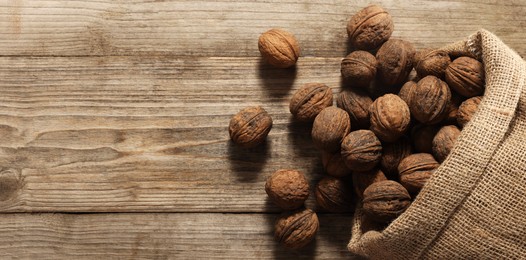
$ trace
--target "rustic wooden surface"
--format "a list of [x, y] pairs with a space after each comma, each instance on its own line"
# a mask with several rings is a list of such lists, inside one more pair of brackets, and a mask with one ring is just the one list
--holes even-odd
[[[0, 165], [0, 225], [0, 258], [152, 258], [156, 259], [187, 258], [348, 258], [345, 245], [350, 236], [350, 216], [320, 213], [321, 227], [317, 242], [300, 251], [287, 251], [272, 241], [272, 223], [280, 210], [267, 201], [263, 187], [265, 179], [274, 170], [285, 167], [303, 170], [314, 184], [322, 172], [318, 154], [310, 141], [308, 126], [292, 123], [288, 110], [288, 100], [295, 89], [308, 82], [325, 82], [337, 93], [340, 88], [339, 62], [348, 50], [345, 25], [350, 15], [367, 5], [369, 1], [240, 1], [185, 1], [115, 0], [71, 1], [2, 0], [0, 4]], [[409, 40], [418, 48], [439, 46], [462, 39], [481, 27], [493, 31], [521, 55], [526, 54], [526, 2], [520, 0], [503, 2], [485, 0], [431, 1], [386, 1], [375, 1], [390, 11], [395, 21], [395, 36]], [[229, 143], [227, 129], [230, 116], [245, 106], [261, 104], [273, 115], [275, 123], [265, 146], [243, 151]], [[257, 35], [272, 27], [283, 27], [295, 33], [302, 47], [302, 56], [295, 70], [282, 70], [271, 68], [260, 61], [257, 46]], [[316, 209], [311, 197], [306, 206]]]

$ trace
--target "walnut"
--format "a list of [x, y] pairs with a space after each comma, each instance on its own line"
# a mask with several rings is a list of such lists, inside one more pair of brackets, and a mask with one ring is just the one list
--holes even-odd
[[331, 176], [338, 177], [343, 177], [348, 175], [351, 173], [350, 169], [346, 166], [340, 151], [338, 151], [334, 153], [326, 152], [322, 152], [322, 163], [324, 167], [326, 173]]
[[283, 169], [275, 172], [267, 179], [265, 186], [265, 190], [271, 200], [272, 201], [281, 208], [287, 210], [297, 209], [303, 206], [305, 201], [309, 195], [309, 184], [303, 173], [297, 170]]
[[341, 92], [338, 96], [336, 102], [337, 102], [337, 106], [343, 109], [348, 113], [350, 117], [351, 123], [354, 129], [369, 129], [370, 123], [369, 109], [373, 101], [372, 100], [365, 91], [358, 89], [349, 89]]
[[375, 5], [371, 5], [359, 11], [354, 15], [351, 18], [348, 23], [347, 28], [350, 44], [355, 48], [361, 50], [372, 50], [377, 48], [389, 39], [394, 29], [394, 25], [391, 17], [389, 13], [379, 6]]
[[278, 68], [287, 68], [295, 65], [300, 55], [300, 50], [299, 45], [294, 35], [284, 30], [280, 29], [271, 29], [262, 34], [259, 38], [258, 44], [259, 50], [264, 60], [266, 60], [270, 64]]
[[405, 102], [399, 97], [393, 94], [387, 94], [374, 101], [370, 108], [370, 128], [382, 141], [389, 142], [394, 142], [404, 134], [408, 130], [411, 118], [409, 108]]
[[416, 85], [417, 83], [413, 81], [408, 81], [402, 86], [398, 94], [399, 97], [407, 104], [409, 104], [409, 100], [411, 96], [411, 92], [416, 88]]
[[381, 159], [380, 164], [382, 169], [390, 176], [397, 176], [397, 168], [399, 164], [405, 157], [409, 156], [412, 152], [411, 143], [408, 137], [402, 137], [397, 141], [393, 143], [387, 143], [383, 145], [383, 150]]
[[341, 153], [345, 163], [352, 171], [367, 171], [372, 169], [379, 163], [382, 152], [382, 147], [380, 141], [371, 130], [358, 130], [350, 133], [343, 140], [341, 147]]
[[401, 161], [398, 167], [400, 182], [409, 192], [414, 193], [418, 193], [425, 184], [439, 164], [433, 157], [431, 154], [423, 153], [419, 153], [410, 155]]
[[473, 115], [478, 109], [478, 107], [482, 99], [481, 95], [476, 97], [471, 97], [473, 98], [468, 99], [461, 104], [457, 112], [457, 121], [460, 126], [463, 127], [470, 121]]
[[416, 152], [421, 153], [432, 153], [432, 142], [434, 137], [440, 128], [431, 124], [430, 126], [421, 124], [414, 127], [411, 132], [411, 139]]
[[331, 177], [325, 177], [319, 181], [316, 187], [315, 193], [317, 205], [318, 205], [326, 211], [338, 213], [339, 212], [347, 212], [352, 210], [353, 206], [352, 195], [352, 191], [348, 185], [343, 180]]
[[229, 126], [229, 134], [232, 141], [237, 144], [243, 147], [248, 148], [254, 147], [264, 142], [273, 124], [271, 116], [260, 106], [255, 106], [243, 109], [231, 118]]
[[275, 224], [275, 239], [287, 248], [296, 249], [302, 248], [308, 244], [314, 239], [319, 227], [319, 222], [316, 213], [309, 209], [300, 209], [290, 212], [283, 212], [277, 220]]
[[352, 177], [353, 185], [355, 192], [358, 196], [358, 197], [363, 198], [363, 193], [367, 187], [368, 187], [373, 183], [381, 181], [387, 180], [386, 176], [385, 175], [381, 170], [376, 169], [369, 172], [356, 172], [352, 173]]
[[377, 62], [375, 56], [365, 51], [354, 51], [344, 58], [341, 63], [341, 73], [344, 80], [352, 86], [365, 87], [369, 85], [376, 75], [377, 67]]
[[315, 118], [320, 112], [322, 110], [327, 107], [332, 106], [333, 102], [333, 96], [332, 91], [329, 87], [324, 84], [320, 83], [309, 83], [306, 84], [295, 92], [290, 101], [289, 107], [290, 111], [297, 120], [305, 122], [312, 122]]
[[425, 124], [435, 124], [440, 122], [447, 116], [449, 105], [451, 101], [451, 93], [449, 87], [445, 82], [434, 76], [426, 76], [418, 82], [416, 86], [413, 85], [411, 89], [406, 90], [409, 109], [416, 120]]
[[451, 92], [451, 102], [449, 103], [448, 112], [444, 119], [441, 123], [445, 125], [454, 124], [458, 123], [457, 122], [457, 116], [459, 107], [462, 102], [464, 98], [455, 92]]
[[419, 77], [422, 78], [426, 76], [431, 75], [441, 78], [444, 78], [445, 72], [448, 66], [452, 62], [447, 52], [442, 50], [425, 49], [415, 54], [415, 69]]
[[363, 208], [364, 214], [373, 220], [378, 222], [387, 223], [398, 217], [400, 215], [411, 205], [411, 198], [407, 190], [400, 184], [394, 181], [388, 180], [377, 182], [370, 185], [363, 193]]
[[415, 51], [413, 45], [407, 41], [396, 39], [391, 39], [384, 43], [380, 48], [376, 54], [376, 58], [378, 63], [377, 74], [378, 77], [382, 83], [388, 86], [393, 86], [400, 85], [407, 81], [408, 76], [413, 68], [413, 62]]
[[342, 109], [335, 107], [327, 107], [321, 111], [315, 119], [313, 125], [311, 134], [314, 143], [319, 149], [330, 152], [334, 152], [339, 150], [342, 139], [349, 133], [351, 126], [349, 115]]
[[446, 81], [452, 89], [461, 95], [468, 98], [481, 95], [484, 91], [485, 85], [485, 74], [483, 64], [477, 60], [469, 57], [459, 57], [452, 62], [448, 67], [446, 71], [445, 77]]
[[433, 147], [432, 145], [433, 154], [439, 162], [443, 162], [449, 154], [455, 144], [457, 138], [460, 134], [460, 130], [456, 126], [452, 125], [448, 125], [441, 128], [437, 133], [433, 139]]

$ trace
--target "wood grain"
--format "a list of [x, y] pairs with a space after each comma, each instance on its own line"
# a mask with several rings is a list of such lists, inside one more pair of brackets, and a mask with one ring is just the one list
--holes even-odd
[[[288, 100], [292, 92], [306, 82], [324, 82], [338, 91], [340, 83], [339, 58], [302, 58], [296, 70], [279, 70], [260, 63], [258, 58], [182, 58], [146, 57], [2, 57], [0, 61], [1, 78], [0, 115], [0, 183], [16, 183], [15, 188], [5, 189], [0, 195], [0, 211], [11, 212], [274, 212], [278, 210], [267, 202], [264, 187], [265, 178], [275, 170], [282, 168], [296, 168], [304, 171], [313, 182], [320, 178], [322, 171], [318, 154], [311, 143], [309, 126], [293, 123], [288, 108]], [[274, 117], [274, 126], [265, 146], [248, 150], [238, 148], [229, 142], [227, 127], [231, 116], [244, 106], [262, 104]]]
[[315, 241], [302, 250], [287, 250], [273, 240], [273, 225], [277, 215], [272, 214], [159, 214], [3, 214], [0, 223], [0, 251], [3, 259], [9, 258], [24, 259], [213, 259], [312, 259], [351, 258], [351, 254], [345, 250], [350, 236], [351, 217], [343, 215], [320, 215], [320, 229]]
[[[291, 0], [246, 1], [240, 0], [216, 1], [187, 1], [183, 0], [163, 1], [138, 0], [130, 1], [98, 0], [79, 1], [57, 0], [44, 1], [32, 0], [10, 0], [0, 2], [0, 28], [6, 28], [0, 31], [0, 55], [32, 55], [72, 56], [95, 55], [103, 56], [114, 55], [151, 55], [244, 57], [259, 55], [257, 48], [257, 36], [272, 27], [282, 27], [295, 33], [302, 46], [303, 56], [342, 57], [347, 53], [346, 24], [351, 15], [371, 2], [366, 0], [352, 1], [313, 1]], [[497, 34], [508, 44], [522, 54], [526, 52], [524, 29], [526, 22], [526, 2], [519, 0], [502, 2], [489, 0], [454, 1], [450, 0], [430, 1], [396, 1], [382, 0], [373, 2], [384, 6], [392, 14], [395, 24], [394, 36], [406, 39], [414, 43], [417, 48], [436, 47], [462, 39], [482, 27]]]

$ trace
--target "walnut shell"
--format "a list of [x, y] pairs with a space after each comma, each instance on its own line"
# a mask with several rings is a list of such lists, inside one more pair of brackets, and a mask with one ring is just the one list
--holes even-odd
[[407, 190], [400, 184], [394, 181], [388, 180], [382, 181], [373, 183], [363, 192], [363, 208], [364, 214], [373, 220], [378, 222], [387, 223], [398, 217], [400, 215], [411, 205], [411, 198]]
[[340, 151], [333, 153], [326, 152], [322, 152], [322, 163], [324, 167], [326, 173], [331, 176], [338, 177], [343, 177], [348, 175], [351, 173], [350, 169], [346, 166]]
[[267, 180], [265, 186], [265, 190], [271, 201], [281, 208], [287, 210], [297, 209], [303, 206], [305, 201], [309, 195], [309, 184], [303, 173], [297, 170], [284, 169], [274, 172]]
[[370, 125], [370, 114], [369, 110], [371, 105], [373, 101], [372, 100], [365, 91], [358, 89], [349, 89], [341, 92], [338, 96], [336, 102], [337, 102], [337, 106], [345, 110], [349, 114], [351, 122], [353, 129], [369, 129]]
[[346, 165], [353, 171], [368, 171], [374, 168], [379, 163], [382, 153], [382, 147], [380, 141], [371, 130], [358, 130], [350, 133], [343, 140], [341, 147], [341, 151], [342, 157]]
[[408, 106], [399, 96], [392, 94], [387, 94], [381, 97], [380, 97], [374, 101], [370, 108], [370, 128], [382, 141], [389, 142], [394, 142], [404, 134], [408, 130], [411, 118], [410, 115], [410, 111]]
[[270, 64], [278, 68], [287, 68], [295, 65], [300, 55], [300, 50], [299, 45], [294, 35], [284, 30], [280, 29], [271, 29], [262, 34], [259, 38], [258, 45], [259, 50], [263, 58]]
[[231, 118], [229, 125], [229, 134], [232, 141], [238, 145], [247, 148], [254, 147], [264, 142], [272, 127], [273, 122], [271, 117], [260, 105], [243, 109]]
[[387, 143], [383, 145], [383, 150], [381, 159], [380, 164], [382, 169], [390, 176], [397, 175], [397, 169], [399, 164], [405, 157], [409, 156], [412, 152], [411, 143], [408, 137], [401, 137], [398, 141], [391, 143]]
[[375, 5], [371, 5], [362, 9], [352, 16], [347, 25], [347, 30], [350, 43], [354, 48], [361, 50], [372, 50], [377, 48], [389, 39], [394, 29], [394, 23], [389, 13], [379, 6]]
[[476, 96], [478, 97], [473, 97], [465, 101], [460, 105], [458, 110], [457, 113], [457, 121], [460, 126], [463, 127], [470, 121], [472, 117], [478, 109], [479, 104], [482, 100], [482, 96]]
[[398, 94], [399, 97], [407, 104], [409, 104], [411, 93], [414, 89], [416, 89], [417, 82], [412, 81], [408, 81], [402, 86]]
[[354, 190], [356, 194], [357, 194], [359, 198], [363, 198], [363, 193], [367, 187], [368, 187], [373, 183], [381, 181], [388, 180], [387, 179], [385, 175], [381, 170], [376, 169], [369, 172], [356, 172], [352, 173], [352, 178]]
[[376, 58], [378, 63], [377, 74], [378, 77], [382, 83], [388, 86], [393, 86], [400, 85], [406, 82], [409, 75], [413, 67], [413, 62], [415, 51], [413, 45], [407, 41], [396, 39], [391, 39], [384, 43], [380, 48], [376, 54]]
[[431, 75], [441, 78], [444, 78], [445, 72], [447, 68], [451, 62], [451, 60], [447, 52], [442, 50], [425, 49], [417, 53], [415, 57], [415, 69], [419, 77], [422, 78], [426, 76]]
[[321, 111], [315, 119], [313, 125], [311, 134], [314, 143], [319, 149], [330, 152], [335, 152], [339, 150], [342, 139], [349, 133], [351, 126], [349, 115], [342, 109], [335, 107], [327, 107]]
[[446, 71], [445, 77], [446, 81], [451, 88], [458, 93], [463, 96], [468, 98], [481, 95], [483, 94], [485, 86], [485, 76], [484, 67], [482, 63], [475, 59], [468, 57], [459, 57], [452, 62], [448, 67]]
[[307, 83], [302, 87], [295, 92], [292, 97], [290, 101], [289, 110], [297, 120], [305, 122], [312, 122], [315, 118], [323, 109], [327, 107], [332, 106], [333, 102], [333, 96], [332, 91], [329, 87], [324, 84], [320, 83]]
[[331, 177], [325, 177], [319, 181], [316, 187], [315, 193], [317, 205], [329, 212], [339, 213], [340, 212], [346, 212], [351, 211], [353, 207], [352, 194], [352, 190], [343, 180]]
[[452, 125], [448, 125], [443, 127], [438, 131], [433, 140], [433, 144], [432, 151], [433, 149], [433, 154], [437, 160], [437, 161], [442, 162], [444, 161], [451, 151], [455, 144], [456, 140], [460, 134], [460, 130], [456, 126]]
[[411, 132], [411, 140], [413, 141], [413, 145], [416, 152], [421, 153], [427, 153], [432, 154], [432, 142], [434, 137], [438, 131], [439, 127], [432, 125], [425, 125], [421, 124], [414, 127]]
[[428, 180], [431, 176], [433, 172], [440, 164], [435, 160], [431, 154], [423, 153], [418, 153], [410, 155], [401, 161], [398, 167], [400, 182], [409, 192], [414, 193], [418, 193]]
[[314, 239], [319, 227], [319, 222], [316, 213], [309, 209], [300, 209], [290, 212], [283, 212], [277, 220], [275, 224], [275, 239], [287, 248], [296, 249], [302, 248], [308, 244]]
[[406, 90], [409, 95], [406, 97], [409, 101], [408, 105], [411, 113], [417, 121], [426, 124], [434, 124], [438, 123], [444, 119], [449, 111], [449, 105], [451, 101], [451, 92], [448, 86], [445, 82], [434, 76], [426, 76], [417, 83], [417, 85], [408, 90]]
[[365, 87], [369, 85], [376, 76], [377, 66], [377, 62], [375, 56], [365, 51], [354, 51], [344, 58], [341, 63], [341, 73], [344, 80], [348, 83], [353, 86], [361, 87]]
[[445, 125], [454, 124], [458, 123], [457, 122], [457, 118], [458, 110], [460, 105], [464, 99], [464, 98], [455, 92], [451, 92], [451, 101], [448, 108], [448, 112], [444, 119], [441, 123]]

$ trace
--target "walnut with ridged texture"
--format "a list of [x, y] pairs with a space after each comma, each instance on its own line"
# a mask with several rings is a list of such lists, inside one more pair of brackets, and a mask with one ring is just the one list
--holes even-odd
[[302, 87], [295, 92], [290, 100], [289, 109], [293, 115], [296, 120], [303, 122], [312, 122], [315, 118], [323, 109], [327, 107], [332, 106], [333, 102], [333, 96], [332, 91], [329, 87], [324, 84], [320, 83], [307, 83]]
[[355, 193], [359, 198], [363, 198], [363, 193], [367, 187], [368, 188], [373, 183], [387, 180], [386, 176], [385, 175], [382, 170], [376, 169], [371, 170], [373, 171], [363, 172], [353, 172], [352, 175], [352, 181]]
[[470, 121], [472, 117], [478, 109], [479, 104], [482, 100], [482, 96], [476, 96], [478, 97], [473, 97], [462, 102], [457, 111], [457, 117], [456, 117], [458, 124], [462, 127], [463, 127]]
[[265, 61], [274, 66], [278, 68], [286, 68], [291, 67], [295, 65], [300, 55], [300, 48], [297, 40], [293, 34], [282, 29], [271, 29], [262, 34], [259, 38], [258, 45], [259, 50], [261, 55]]
[[376, 49], [389, 39], [393, 32], [394, 28], [394, 24], [391, 15], [381, 7], [377, 5], [371, 5], [362, 9], [352, 16], [347, 25], [347, 30], [350, 43], [355, 49], [362, 50], [372, 50]]
[[451, 96], [451, 92], [448, 86], [445, 82], [434, 76], [426, 76], [415, 85], [407, 85], [412, 88], [405, 92], [409, 94], [406, 98], [408, 101], [408, 105], [412, 116], [418, 121], [425, 124], [436, 124], [443, 120], [448, 114], [450, 108]]
[[344, 177], [350, 174], [351, 173], [350, 169], [346, 166], [344, 161], [341, 155], [341, 152], [339, 151], [333, 153], [331, 152], [327, 152], [323, 151], [322, 154], [322, 163], [326, 173], [331, 176], [336, 177]]
[[339, 213], [340, 212], [347, 212], [351, 211], [353, 207], [352, 194], [352, 190], [350, 186], [343, 180], [332, 177], [325, 177], [320, 180], [316, 186], [315, 193], [316, 201], [318, 206], [329, 212]]
[[347, 83], [351, 86], [362, 87], [367, 87], [372, 81], [375, 78], [377, 69], [377, 62], [375, 56], [368, 52], [364, 51], [354, 51], [348, 55], [342, 60], [341, 65], [341, 74], [346, 83]]
[[481, 95], [484, 93], [485, 85], [485, 73], [483, 64], [479, 61], [475, 59], [468, 57], [459, 57], [450, 64], [446, 70], [445, 77], [446, 81], [451, 88], [458, 93], [463, 96], [468, 98]]
[[370, 114], [369, 110], [371, 105], [373, 101], [364, 90], [358, 89], [349, 89], [341, 91], [336, 100], [337, 106], [345, 110], [349, 114], [351, 122], [353, 129], [369, 129], [370, 125]]
[[351, 171], [368, 171], [374, 168], [379, 163], [382, 153], [382, 146], [380, 141], [371, 130], [357, 130], [348, 134], [342, 142], [341, 149], [342, 158]]
[[291, 249], [298, 249], [306, 246], [314, 239], [319, 227], [319, 221], [315, 212], [309, 209], [298, 209], [298, 210], [282, 213], [275, 223], [275, 239], [284, 246]]
[[373, 102], [370, 108], [370, 128], [380, 140], [387, 142], [393, 142], [397, 140], [408, 130], [411, 118], [410, 115], [410, 111], [408, 106], [399, 96], [392, 94], [387, 94], [381, 97], [380, 97]]
[[384, 143], [383, 148], [382, 156], [380, 162], [381, 167], [385, 172], [388, 176], [392, 177], [397, 175], [397, 168], [399, 164], [405, 157], [409, 156], [412, 152], [411, 142], [410, 139], [404, 136], [397, 141], [392, 143]]
[[311, 133], [312, 139], [316, 147], [324, 151], [331, 152], [339, 151], [341, 142], [345, 136], [349, 133], [351, 126], [349, 115], [342, 109], [335, 107], [327, 107], [320, 112], [314, 121]]
[[303, 206], [305, 201], [309, 195], [309, 184], [303, 173], [297, 170], [285, 169], [274, 172], [267, 180], [265, 186], [265, 190], [271, 201], [281, 208], [287, 210], [297, 209]]
[[411, 198], [407, 190], [400, 184], [394, 181], [388, 180], [373, 183], [363, 192], [363, 210], [365, 215], [376, 222], [388, 223], [403, 213], [411, 204]]
[[396, 39], [390, 39], [382, 45], [376, 54], [376, 58], [378, 63], [377, 74], [378, 80], [388, 87], [401, 85], [406, 82], [409, 75], [413, 67], [413, 62], [415, 53], [415, 49], [411, 43], [404, 40]]
[[433, 147], [432, 145], [433, 154], [438, 162], [443, 162], [449, 154], [453, 148], [458, 137], [461, 131], [454, 125], [448, 125], [442, 127], [433, 138]]
[[451, 60], [447, 52], [442, 50], [434, 49], [425, 49], [416, 53], [415, 58], [415, 69], [419, 77], [422, 78], [429, 75], [432, 75], [443, 79], [445, 75], [445, 71], [451, 62]]
[[433, 173], [435, 169], [440, 165], [434, 158], [431, 154], [423, 153], [411, 154], [413, 155], [408, 156], [401, 161], [398, 167], [400, 182], [408, 191], [414, 194], [418, 193], [422, 188]]
[[271, 116], [260, 106], [254, 106], [243, 109], [231, 118], [229, 126], [229, 134], [232, 141], [236, 144], [242, 147], [249, 148], [254, 147], [264, 142], [272, 127], [273, 123]]

